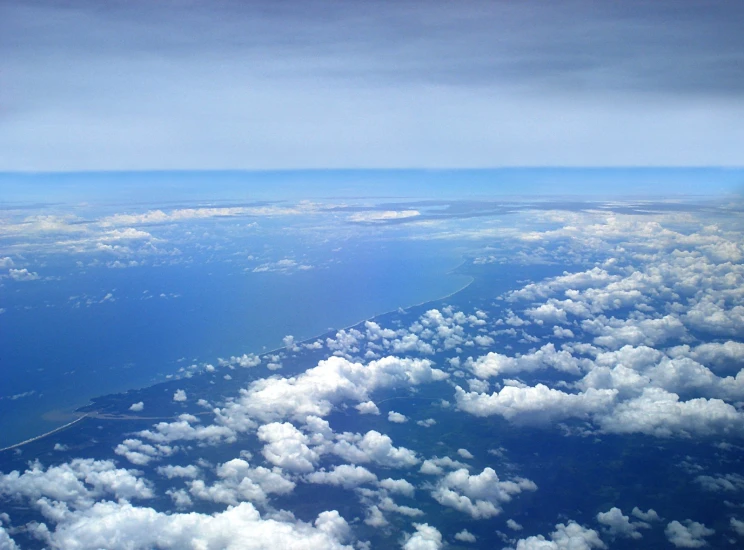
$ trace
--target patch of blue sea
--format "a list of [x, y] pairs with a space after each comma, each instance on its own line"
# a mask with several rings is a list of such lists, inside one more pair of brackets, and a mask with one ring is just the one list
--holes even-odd
[[[389, 242], [383, 247], [347, 251], [341, 261], [316, 269], [283, 273], [246, 273], [228, 262], [124, 269], [88, 268], [78, 273], [60, 272], [57, 280], [31, 282], [5, 301], [7, 312], [0, 317], [0, 366], [4, 380], [0, 405], [0, 448], [61, 426], [71, 419], [69, 415], [48, 413], [71, 411], [94, 397], [158, 383], [192, 363], [215, 362], [218, 357], [262, 352], [279, 347], [284, 336], [290, 334], [301, 340], [355, 323], [381, 313], [447, 296], [469, 284], [470, 277], [455, 269], [462, 261], [457, 252], [440, 245]], [[506, 280], [496, 284], [491, 291], [515, 282]], [[70, 296], [78, 296], [76, 307]]]

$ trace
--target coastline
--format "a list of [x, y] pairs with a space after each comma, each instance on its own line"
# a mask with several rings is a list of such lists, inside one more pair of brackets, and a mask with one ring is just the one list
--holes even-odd
[[74, 420], [45, 433], [28, 439], [12, 445], [0, 449], [0, 453], [1, 452], [12, 450], [33, 442], [47, 437], [56, 433], [64, 430], [70, 427], [84, 419], [88, 417], [88, 413], [84, 413], [79, 417]]
[[[402, 310], [419, 307], [448, 299], [462, 292], [472, 285], [476, 278], [472, 275], [460, 274], [456, 272], [468, 262], [464, 258], [456, 267], [444, 274], [445, 276], [458, 275], [468, 277], [469, 281], [455, 291], [443, 296], [381, 312], [355, 322], [347, 326], [336, 329], [333, 331], [348, 330], [361, 324], [379, 317]], [[104, 394], [90, 399], [87, 403], [66, 410], [64, 415], [81, 415], [73, 420], [41, 434], [10, 445], [0, 449], [0, 452], [16, 449], [64, 430], [72, 426], [87, 417], [95, 417], [95, 413], [80, 411], [94, 404], [96, 400], [105, 398], [107, 396], [116, 394]], [[283, 345], [257, 354], [261, 359], [268, 355], [275, 354], [286, 349]], [[330, 333], [327, 331], [296, 342], [298, 345], [312, 342]], [[61, 412], [57, 409], [45, 412], [41, 417], [50, 420]], [[166, 381], [127, 390], [146, 389], [162, 383], [170, 382], [181, 378], [175, 376], [171, 379]]]

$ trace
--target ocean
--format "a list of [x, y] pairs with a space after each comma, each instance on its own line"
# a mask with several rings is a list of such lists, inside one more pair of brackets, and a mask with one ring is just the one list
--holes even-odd
[[5, 314], [0, 315], [0, 371], [4, 374], [0, 392], [0, 448], [49, 431], [71, 420], [70, 413], [93, 397], [147, 386], [178, 374], [180, 369], [192, 364], [215, 363], [219, 357], [263, 352], [280, 347], [286, 334], [302, 340], [355, 323], [381, 313], [444, 297], [467, 285], [470, 277], [452, 272], [463, 261], [453, 245], [391, 240], [350, 245], [334, 254], [333, 259], [307, 257], [303, 258], [313, 269], [257, 273], [232, 259], [236, 251], [228, 251], [183, 264], [114, 269], [98, 266], [77, 269], [48, 265], [44, 273], [50, 280], [36, 281], [4, 297]]

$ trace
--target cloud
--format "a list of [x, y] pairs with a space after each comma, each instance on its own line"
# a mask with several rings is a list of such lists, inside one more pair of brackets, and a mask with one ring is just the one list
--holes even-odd
[[474, 457], [467, 449], [461, 448], [456, 452], [463, 458], [466, 459], [473, 459]]
[[597, 514], [597, 521], [606, 527], [606, 532], [612, 536], [618, 536], [635, 539], [642, 539], [642, 534], [638, 529], [645, 528], [650, 528], [649, 524], [642, 522], [631, 522], [629, 516], [623, 515], [621, 509], [614, 507], [606, 512], [601, 512]]
[[195, 497], [200, 499], [234, 506], [243, 501], [249, 501], [259, 504], [267, 504], [268, 495], [273, 494], [285, 495], [292, 492], [297, 485], [285, 476], [280, 469], [270, 469], [260, 466], [253, 468], [245, 459], [233, 459], [217, 466], [216, 471], [219, 480], [208, 486], [202, 479], [196, 479], [189, 483], [189, 492]]
[[341, 457], [354, 462], [374, 462], [381, 465], [396, 468], [407, 468], [418, 464], [419, 460], [415, 452], [404, 447], [395, 447], [390, 437], [372, 429], [363, 436], [355, 435], [342, 437], [339, 442], [332, 446], [331, 451]]
[[700, 475], [695, 478], [695, 482], [699, 484], [705, 490], [713, 492], [738, 492], [744, 490], [744, 476], [733, 473], [718, 476]]
[[402, 547], [405, 550], [439, 550], [443, 547], [442, 534], [435, 528], [425, 523], [421, 524], [414, 522], [413, 527], [417, 530], [414, 534], [407, 537]]
[[371, 401], [367, 401], [354, 406], [359, 412], [361, 414], [366, 414], [379, 415], [380, 413], [379, 409], [375, 403]]
[[603, 549], [608, 548], [600, 538], [596, 531], [583, 527], [572, 520], [565, 524], [557, 524], [556, 529], [550, 536], [550, 540], [546, 539], [543, 535], [533, 536], [517, 541], [516, 550], [589, 550], [595, 548]]
[[178, 402], [183, 402], [187, 400], [187, 396], [185, 391], [181, 389], [179, 389], [174, 393], [173, 397], [173, 401]]
[[349, 217], [349, 221], [360, 223], [376, 223], [413, 218], [422, 215], [418, 210], [407, 210], [397, 211], [389, 210], [387, 211], [372, 211], [356, 213]]
[[463, 542], [468, 542], [472, 543], [476, 542], [477, 538], [471, 533], [467, 529], [463, 529], [463, 530], [455, 534], [454, 537], [457, 540]]
[[638, 346], [643, 345], [654, 347], [664, 343], [671, 339], [678, 339], [686, 335], [685, 325], [675, 315], [667, 315], [661, 318], [637, 320], [636, 319], [620, 320], [614, 318], [608, 319], [601, 316], [582, 323], [582, 328], [586, 331], [597, 335], [594, 339], [595, 344], [612, 349], [616, 349], [626, 345]]
[[141, 401], [131, 405], [128, 410], [135, 412], [139, 412], [143, 410], [144, 408], [144, 403]]
[[37, 280], [40, 278], [37, 272], [31, 272], [26, 268], [18, 269], [10, 268], [8, 274], [11, 279], [15, 281], [30, 281]]
[[677, 548], [698, 548], [708, 545], [704, 538], [714, 534], [715, 531], [698, 522], [687, 520], [683, 524], [676, 520], [669, 523], [665, 530], [665, 534], [670, 542]]
[[744, 343], [729, 340], [723, 343], [715, 342], [707, 342], [691, 348], [689, 345], [678, 346], [670, 349], [668, 352], [672, 357], [683, 356], [690, 357], [703, 364], [709, 367], [716, 372], [738, 372], [744, 364]]
[[200, 472], [199, 468], [193, 465], [182, 466], [174, 465], [165, 465], [157, 468], [157, 472], [161, 475], [169, 479], [178, 478], [184, 478], [193, 479], [199, 476]]
[[469, 515], [475, 519], [486, 519], [502, 513], [501, 504], [510, 501], [513, 496], [525, 491], [533, 491], [538, 488], [532, 481], [518, 477], [515, 481], [501, 481], [494, 470], [488, 467], [479, 474], [471, 476], [466, 469], [460, 469], [450, 473], [440, 479], [432, 493], [433, 498], [443, 505], [454, 508]]
[[145, 465], [154, 460], [159, 460], [161, 457], [170, 455], [174, 450], [172, 447], [161, 444], [152, 445], [144, 443], [138, 439], [128, 438], [114, 448], [114, 452], [118, 455], [123, 456], [130, 462], [136, 465]]
[[272, 272], [287, 273], [293, 272], [298, 270], [301, 271], [306, 271], [314, 268], [313, 266], [306, 264], [300, 263], [292, 259], [287, 258], [273, 262], [269, 262], [260, 265], [251, 270], [254, 273]]
[[[103, 227], [169, 223], [213, 218], [247, 216], [283, 216], [311, 212], [315, 210], [311, 203], [301, 203], [293, 208], [276, 206], [240, 207], [188, 208], [177, 209], [166, 212], [162, 210], [151, 210], [143, 213], [127, 214], [117, 214], [103, 218], [98, 223]], [[149, 238], [149, 234], [132, 228], [128, 228], [122, 231], [110, 234], [108, 239], [127, 238]]]
[[318, 461], [319, 455], [307, 445], [309, 441], [306, 435], [301, 432], [292, 424], [286, 423], [272, 423], [261, 426], [258, 430], [258, 438], [266, 443], [262, 452], [266, 460], [279, 467], [298, 473], [314, 471], [314, 464]]
[[467, 470], [470, 466], [468, 464], [454, 460], [446, 456], [441, 458], [435, 457], [425, 460], [420, 468], [419, 472], [429, 475], [441, 475], [444, 471], [445, 468], [452, 469], [463, 469]]
[[402, 424], [408, 421], [408, 418], [404, 415], [400, 413], [394, 411], [390, 411], [388, 414], [388, 421], [394, 423]]
[[739, 520], [735, 518], [731, 518], [730, 521], [730, 525], [736, 534], [740, 536], [744, 536], [744, 521]]
[[308, 482], [318, 484], [325, 484], [341, 486], [347, 489], [356, 487], [360, 485], [373, 483], [377, 483], [377, 477], [371, 472], [365, 468], [360, 466], [345, 465], [334, 466], [331, 471], [317, 471], [307, 475], [305, 478]]
[[634, 516], [640, 519], [645, 522], [652, 521], [660, 521], [661, 519], [656, 511], [650, 508], [647, 512], [644, 512], [637, 507], [634, 507], [631, 513]]
[[378, 483], [380, 487], [392, 493], [401, 494], [410, 498], [413, 498], [415, 493], [415, 487], [411, 483], [404, 479], [399, 479], [385, 478]]
[[523, 526], [517, 522], [512, 519], [508, 519], [506, 522], [507, 526], [508, 527], [513, 530], [518, 531], [522, 530]]
[[[166, 17], [166, 6], [137, 2], [108, 13], [83, 3], [71, 12], [51, 2], [5, 6], [1, 31], [11, 45], [2, 50], [8, 79], [16, 83], [0, 138], [4, 170], [228, 168], [429, 167], [516, 165], [652, 165], [739, 165], [733, 145], [742, 139], [737, 126], [742, 83], [735, 70], [743, 48], [735, 25], [741, 8], [724, 2], [703, 10], [695, 4], [607, 6], [577, 1], [574, 18], [552, 4], [536, 13], [529, 6], [484, 2], [454, 9], [447, 1], [429, 5], [389, 3], [372, 10], [364, 1], [303, 7], [258, 4], [258, 10], [227, 2], [211, 9], [196, 3]], [[146, 33], [147, 21], [163, 21], [161, 34]], [[252, 125], [265, 131], [247, 137], [240, 129]], [[542, 124], [523, 124], [526, 111]], [[67, 60], [67, 71], [59, 69], [57, 57]], [[53, 26], [64, 16], [64, 29]], [[46, 140], [36, 139], [44, 127]]]
[[693, 327], [705, 333], [709, 333], [727, 336], [739, 336], [744, 330], [744, 305], [735, 305], [732, 307], [727, 307], [712, 296], [703, 297], [703, 298], [686, 312], [685, 317], [685, 321]]
[[218, 421], [241, 430], [246, 418], [256, 418], [265, 421], [293, 418], [301, 421], [310, 416], [327, 416], [335, 404], [347, 399], [363, 403], [369, 401], [369, 394], [376, 389], [416, 385], [443, 380], [449, 375], [438, 369], [432, 368], [432, 363], [426, 360], [390, 357], [374, 360], [365, 365], [339, 357], [330, 357], [296, 377], [263, 379], [253, 382], [248, 389], [241, 391], [241, 396], [218, 411]]
[[20, 550], [16, 543], [10, 536], [4, 527], [0, 524], [0, 549], [5, 550]]
[[720, 435], [741, 435], [744, 416], [731, 405], [719, 399], [697, 398], [682, 402], [677, 395], [658, 388], [649, 387], [638, 397], [619, 404], [608, 414], [599, 416], [597, 420], [603, 430], [612, 433], [642, 433], [663, 437], [675, 435], [695, 435], [699, 436]]
[[377, 505], [378, 508], [383, 511], [397, 513], [409, 517], [419, 517], [424, 515], [423, 511], [419, 509], [403, 505], [399, 505], [393, 501], [394, 500], [388, 496], [382, 495]]
[[474, 374], [480, 378], [494, 377], [522, 372], [531, 372], [541, 369], [552, 368], [559, 371], [572, 374], [577, 374], [581, 372], [580, 367], [581, 363], [568, 352], [564, 350], [556, 350], [554, 343], [548, 343], [536, 351], [515, 357], [511, 357], [495, 352], [491, 352], [474, 360], [469, 357], [464, 366], [472, 370]]
[[136, 507], [125, 501], [117, 503], [111, 502], [99, 502], [89, 509], [71, 514], [67, 520], [58, 524], [49, 537], [55, 547], [79, 550], [94, 550], [98, 548], [141, 550], [157, 547], [165, 549], [204, 548], [208, 549], [243, 550], [266, 548], [323, 548], [338, 550], [352, 548], [342, 543], [348, 532], [348, 524], [334, 511], [321, 513], [312, 525], [304, 522], [263, 519], [258, 512], [250, 503], [244, 502], [213, 515], [193, 513], [187, 514], [166, 514], [150, 508]]
[[199, 425], [193, 426], [192, 423], [196, 424], [198, 419], [190, 415], [181, 415], [177, 421], [171, 422], [161, 422], [156, 424], [150, 429], [137, 432], [137, 435], [144, 438], [157, 443], [169, 443], [181, 440], [194, 441], [206, 444], [215, 444], [223, 442], [233, 442], [236, 438], [235, 431], [228, 427], [214, 424], [205, 426]]
[[16, 497], [23, 497], [43, 508], [42, 513], [52, 511], [48, 506], [50, 501], [62, 502], [73, 509], [87, 509], [93, 506], [97, 499], [104, 497], [113, 497], [119, 499], [152, 499], [154, 494], [148, 483], [138, 477], [139, 472], [135, 470], [117, 469], [112, 460], [78, 459], [56, 466], [52, 466], [46, 469], [38, 462], [31, 463], [25, 472], [13, 471], [8, 474], [0, 474], [0, 494]]
[[582, 393], [572, 394], [549, 388], [541, 383], [533, 387], [523, 387], [507, 386], [490, 395], [474, 392], [467, 392], [458, 386], [456, 390], [456, 398], [458, 409], [477, 416], [485, 416], [498, 415], [518, 423], [539, 424], [566, 418], [585, 418], [609, 409], [614, 403], [617, 390], [598, 390], [591, 388]]
[[518, 299], [531, 300], [535, 300], [539, 298], [546, 298], [552, 294], [570, 289], [581, 289], [593, 287], [602, 287], [613, 281], [617, 281], [620, 277], [617, 275], [612, 275], [605, 270], [599, 267], [595, 267], [591, 269], [583, 272], [571, 273], [567, 272], [560, 276], [546, 279], [537, 283], [531, 283], [518, 290], [508, 293], [508, 300], [513, 301]]

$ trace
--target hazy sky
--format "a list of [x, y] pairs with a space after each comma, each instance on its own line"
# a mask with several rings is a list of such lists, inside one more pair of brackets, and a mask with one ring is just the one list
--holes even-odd
[[744, 125], [744, 3], [735, 1], [425, 1], [280, 1], [0, 1], [0, 170], [299, 168], [468, 167], [564, 165], [708, 165], [741, 166]]

